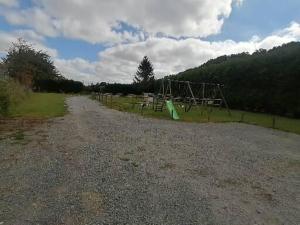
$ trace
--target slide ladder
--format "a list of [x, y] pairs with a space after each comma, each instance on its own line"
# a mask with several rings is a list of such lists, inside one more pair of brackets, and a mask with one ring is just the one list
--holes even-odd
[[179, 117], [177, 112], [174, 106], [172, 101], [171, 100], [167, 100], [166, 102], [166, 106], [172, 118], [172, 119], [177, 120], [179, 120]]
[[163, 111], [164, 101], [163, 99], [158, 99], [157, 98], [156, 103], [154, 108], [155, 112], [159, 112], [157, 111], [162, 112]]

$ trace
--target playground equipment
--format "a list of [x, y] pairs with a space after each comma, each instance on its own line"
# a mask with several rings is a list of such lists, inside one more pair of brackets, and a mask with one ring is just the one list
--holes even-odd
[[171, 104], [179, 103], [184, 104], [185, 112], [189, 112], [193, 106], [201, 105], [206, 107], [209, 106], [220, 107], [225, 106], [230, 116], [230, 111], [226, 100], [224, 95], [222, 91], [223, 85], [219, 84], [211, 83], [199, 83], [187, 81], [167, 79], [162, 79], [162, 83], [159, 91], [155, 98], [153, 107], [155, 111], [163, 111], [164, 104], [168, 105], [167, 101], [171, 101]]
[[179, 120], [179, 117], [175, 108], [172, 101], [171, 100], [167, 100], [166, 103], [167, 108], [170, 114], [172, 119], [177, 120]]

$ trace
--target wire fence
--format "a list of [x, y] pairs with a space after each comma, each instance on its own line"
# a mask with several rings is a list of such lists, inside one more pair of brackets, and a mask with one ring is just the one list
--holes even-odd
[[[288, 118], [274, 115], [236, 110], [231, 110], [230, 115], [225, 108], [209, 106], [195, 106], [188, 112], [184, 112], [184, 104], [179, 102], [175, 104], [177, 110], [181, 121], [194, 122], [232, 122], [252, 124], [275, 129], [292, 132], [300, 134], [300, 120], [298, 119]], [[146, 101], [144, 96], [140, 96], [134, 95], [128, 96], [114, 95], [110, 93], [93, 93], [93, 98], [96, 99], [106, 106], [122, 111], [126, 111], [143, 114], [142, 115], [168, 119], [171, 118], [169, 113], [165, 106], [161, 112], [154, 112], [154, 101], [152, 102]]]

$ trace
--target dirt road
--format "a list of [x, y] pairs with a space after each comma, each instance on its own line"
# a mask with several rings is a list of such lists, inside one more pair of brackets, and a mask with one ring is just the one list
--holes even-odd
[[85, 97], [72, 97], [67, 100], [70, 113], [62, 118], [58, 118], [25, 132], [25, 139], [20, 141], [8, 139], [0, 141], [0, 225], [55, 224], [182, 224], [240, 225], [269, 224], [300, 225], [300, 136], [294, 134], [243, 124], [194, 124], [143, 118], [136, 115], [124, 113], [108, 109]]

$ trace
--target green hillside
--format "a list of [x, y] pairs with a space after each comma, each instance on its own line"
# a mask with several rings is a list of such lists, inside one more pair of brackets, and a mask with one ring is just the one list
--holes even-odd
[[264, 50], [259, 50], [252, 54], [245, 53], [227, 56], [222, 56], [207, 62], [199, 67], [188, 70], [175, 75], [176, 79], [203, 82], [208, 82], [221, 83], [225, 85], [224, 91], [231, 108], [259, 112], [263, 112], [300, 118], [300, 42], [291, 42], [280, 47], [276, 47], [268, 51]]

